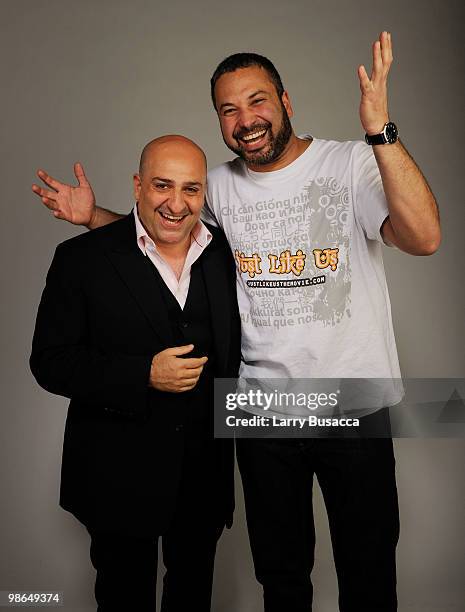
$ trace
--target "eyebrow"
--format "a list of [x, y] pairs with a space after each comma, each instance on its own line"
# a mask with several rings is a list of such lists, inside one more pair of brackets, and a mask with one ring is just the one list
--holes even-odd
[[197, 186], [201, 187], [202, 185], [202, 183], [197, 181], [188, 181], [183, 183], [184, 186]]
[[262, 94], [266, 94], [270, 93], [264, 90], [257, 90], [257, 91], [250, 95], [248, 97], [249, 100], [257, 95]]
[[[258, 90], [248, 96], [248, 100], [250, 100], [256, 96], [260, 94], [264, 95], [263, 94], [267, 95], [270, 93], [264, 90]], [[223, 107], [228, 106], [233, 106], [235, 105], [231, 102], [226, 102], [220, 105], [220, 111]]]
[[[159, 177], [156, 176], [151, 179], [151, 183], [158, 182], [162, 182], [170, 185], [174, 185], [176, 183], [172, 180], [167, 178]], [[187, 181], [181, 184], [183, 184], [183, 186], [197, 186], [201, 187], [202, 183], [198, 181]]]

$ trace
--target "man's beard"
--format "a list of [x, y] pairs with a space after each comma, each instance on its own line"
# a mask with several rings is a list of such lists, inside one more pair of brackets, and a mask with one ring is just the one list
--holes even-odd
[[268, 129], [268, 143], [263, 151], [260, 150], [252, 152], [248, 152], [240, 145], [233, 147], [226, 143], [229, 149], [235, 153], [247, 163], [256, 166], [263, 166], [271, 163], [277, 160], [282, 154], [292, 135], [292, 128], [290, 120], [285, 108], [282, 104], [282, 121], [278, 133], [274, 136], [271, 131], [271, 125], [269, 122], [256, 124], [246, 130], [242, 130], [234, 137], [242, 137], [255, 132], [261, 129]]

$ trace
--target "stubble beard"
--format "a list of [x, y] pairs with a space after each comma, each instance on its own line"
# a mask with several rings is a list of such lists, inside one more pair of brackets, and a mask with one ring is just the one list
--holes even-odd
[[236, 147], [231, 146], [225, 142], [229, 149], [231, 150], [244, 160], [248, 165], [259, 166], [264, 166], [275, 162], [281, 155], [285, 149], [293, 133], [290, 120], [284, 105], [282, 105], [282, 119], [280, 129], [274, 137], [270, 129], [272, 124], [258, 124], [253, 126], [247, 133], [252, 133], [259, 128], [267, 127], [269, 142], [265, 151], [247, 152], [240, 145]]

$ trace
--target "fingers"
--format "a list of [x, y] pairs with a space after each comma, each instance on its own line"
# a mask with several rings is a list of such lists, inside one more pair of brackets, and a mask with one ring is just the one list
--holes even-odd
[[378, 40], [374, 42], [372, 46], [373, 62], [373, 67], [371, 77], [372, 82], [381, 78], [385, 78], [389, 70], [393, 60], [392, 49], [392, 41], [390, 32], [383, 31], [380, 35]]
[[[191, 352], [194, 347], [193, 343], [179, 347], [173, 347], [166, 349], [155, 355], [152, 360], [152, 364], [150, 376], [150, 384], [155, 388], [162, 390], [173, 392], [177, 392], [189, 390], [196, 385], [203, 370], [205, 364], [209, 359], [205, 356], [198, 358], [191, 358], [183, 359], [182, 356]], [[61, 210], [55, 210], [54, 215], [61, 219]]]
[[372, 88], [372, 83], [368, 76], [367, 72], [366, 71], [365, 66], [361, 65], [358, 69], [358, 74], [360, 83], [360, 87], [362, 91], [367, 91]]
[[383, 32], [380, 36], [380, 44], [382, 61], [385, 68], [389, 69], [389, 67], [392, 62], [393, 57], [392, 54], [392, 49], [391, 34], [388, 32]]
[[83, 166], [79, 163], [81, 162], [76, 162], [74, 165], [74, 173], [79, 184], [79, 186], [88, 186], [89, 182], [84, 172]]
[[186, 387], [190, 388], [191, 390], [198, 382], [199, 378], [197, 377], [195, 378], [187, 378], [180, 383], [179, 389], [186, 389]]
[[169, 348], [164, 351], [167, 355], [177, 356], [181, 356], [189, 353], [193, 350], [194, 346], [193, 344], [188, 344], [190, 345], [185, 345], [178, 347], [173, 347]]
[[58, 211], [59, 209], [57, 204], [55, 200], [50, 198], [44, 197], [41, 198], [41, 199], [43, 203], [44, 204], [50, 209], [54, 211]]
[[32, 188], [33, 192], [40, 196], [42, 202], [46, 207], [50, 209], [54, 217], [60, 219], [65, 219], [64, 215], [60, 209], [54, 197], [57, 192], [46, 190], [34, 184], [33, 183]]
[[32, 188], [33, 192], [40, 196], [41, 198], [45, 198], [54, 200], [58, 192], [54, 191], [47, 190], [33, 183]]
[[388, 32], [384, 31], [379, 35], [379, 39], [373, 42], [372, 49], [373, 63], [371, 75], [370, 79], [364, 66], [360, 65], [358, 69], [358, 75], [360, 83], [361, 95], [360, 107], [359, 108], [361, 122], [366, 133], [373, 134], [378, 133], [382, 127], [389, 119], [387, 96], [387, 78], [392, 60], [392, 51], [391, 36]]
[[63, 183], [61, 183], [49, 175], [44, 171], [40, 169], [37, 172], [37, 176], [48, 186], [57, 191], [64, 186]]
[[208, 357], [204, 356], [205, 357], [195, 358], [191, 358], [183, 359], [180, 365], [180, 367], [187, 369], [196, 369], [203, 366], [208, 360]]
[[[167, 356], [171, 356], [178, 357], [185, 355], [193, 351], [194, 345], [192, 344], [176, 347], [171, 347], [160, 352], [159, 355], [163, 354]], [[180, 367], [195, 368], [205, 364], [208, 360], [206, 356], [198, 358], [188, 358], [181, 360], [179, 365]]]
[[[195, 368], [185, 368], [183, 364], [182, 369], [179, 369], [176, 374], [177, 381], [175, 386], [180, 387], [184, 390], [187, 386], [191, 388], [196, 385], [198, 381], [203, 370], [203, 365]], [[192, 361], [200, 361], [198, 360], [189, 360]]]
[[187, 391], [193, 389], [197, 384], [200, 376], [196, 376], [196, 377], [185, 379], [179, 382], [177, 386], [177, 390], [180, 392]]
[[33, 192], [39, 196], [44, 205], [48, 207], [51, 211], [59, 211], [58, 206], [55, 197], [57, 195], [55, 191], [50, 191], [42, 188], [34, 184], [33, 183], [32, 188]]
[[193, 369], [181, 370], [179, 374], [180, 379], [195, 378], [193, 377], [199, 378], [203, 370], [203, 366], [201, 366], [201, 367]]
[[[184, 369], [197, 368], [204, 365], [208, 361], [208, 357], [204, 356], [199, 358], [187, 358], [180, 360], [177, 366]], [[169, 356], [180, 357], [189, 353], [193, 350], [194, 346], [193, 344], [177, 347], [172, 347], [162, 352], [166, 353]]]
[[194, 388], [198, 382], [199, 378], [198, 376], [194, 377], [190, 377], [185, 379], [181, 379], [176, 381], [169, 381], [163, 382], [158, 386], [155, 387], [161, 390], [176, 393], [184, 392], [190, 390]]
[[381, 44], [379, 40], [374, 42], [372, 46], [373, 62], [373, 67], [371, 76], [371, 80], [375, 80], [378, 76], [382, 74], [383, 69], [383, 65], [381, 51]]

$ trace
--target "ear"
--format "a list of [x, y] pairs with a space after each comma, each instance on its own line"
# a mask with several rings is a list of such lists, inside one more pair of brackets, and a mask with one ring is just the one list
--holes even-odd
[[291, 118], [292, 118], [294, 114], [291, 102], [287, 91], [284, 91], [281, 98], [283, 104], [290, 119]]
[[141, 188], [141, 180], [140, 175], [136, 173], [136, 174], [133, 175], [133, 179], [134, 197], [136, 201], [139, 201], [140, 194]]

